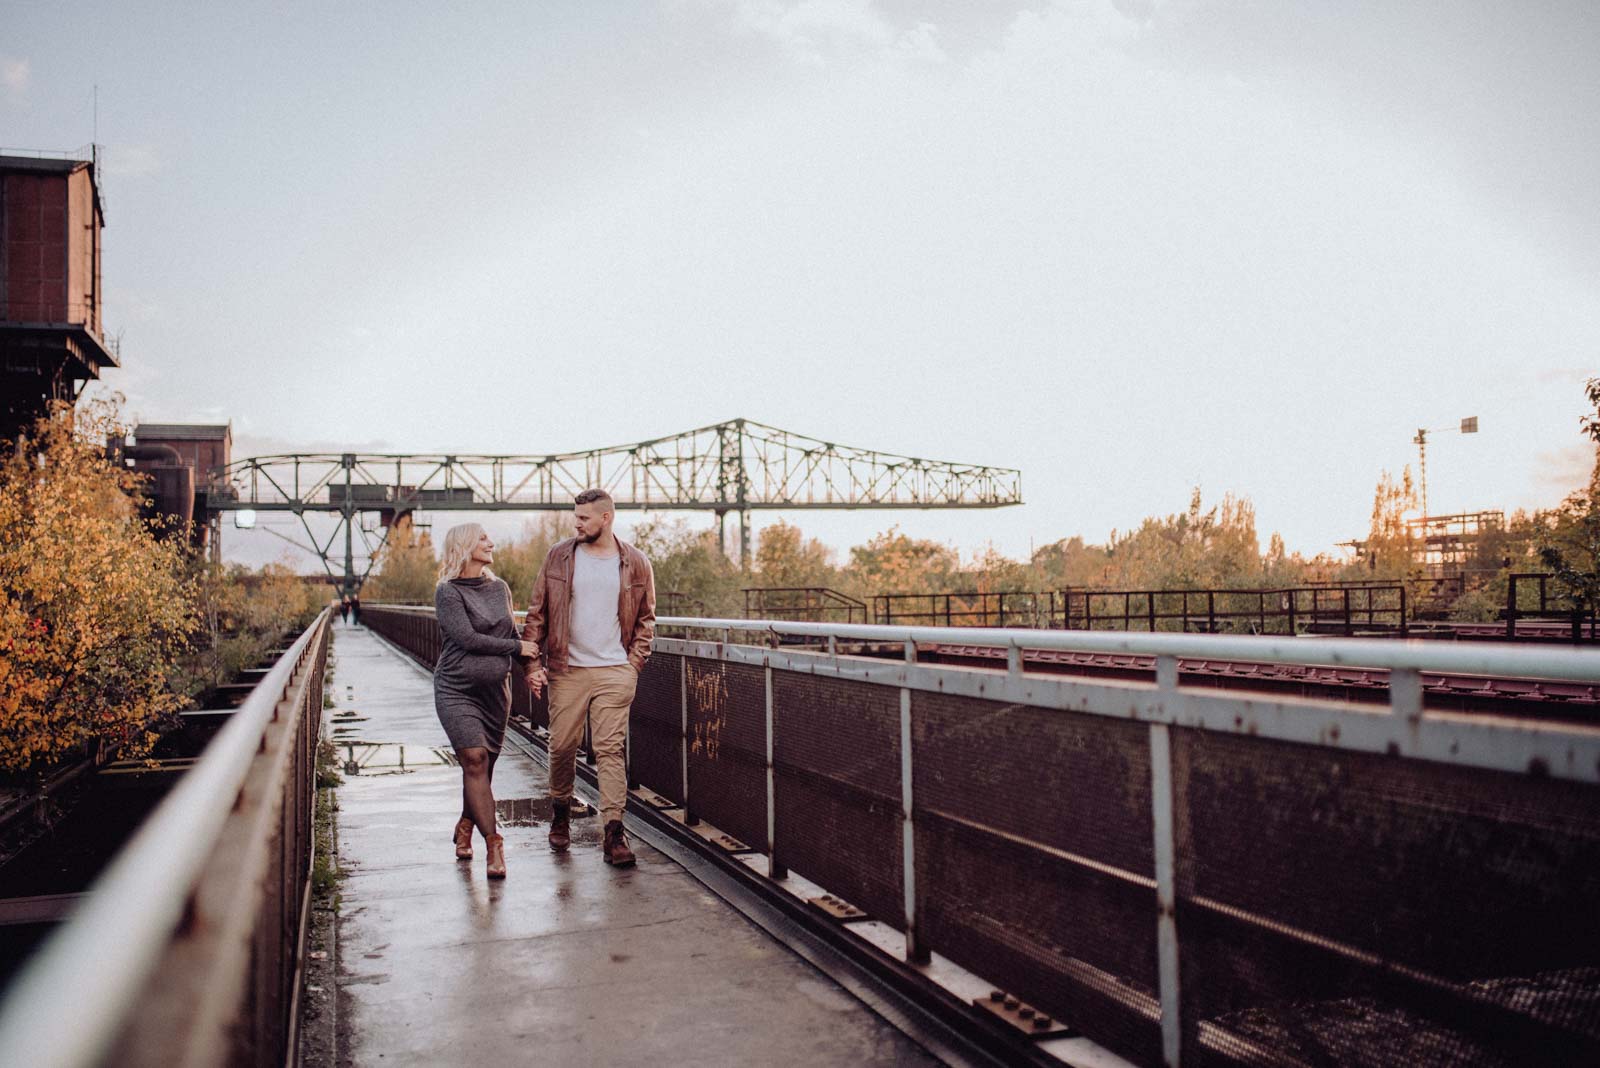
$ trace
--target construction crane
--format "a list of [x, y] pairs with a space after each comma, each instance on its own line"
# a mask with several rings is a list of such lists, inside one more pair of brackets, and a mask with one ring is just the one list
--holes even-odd
[[1427, 483], [1426, 450], [1429, 433], [1458, 432], [1462, 434], [1474, 434], [1478, 432], [1478, 416], [1462, 417], [1458, 427], [1418, 428], [1412, 443], [1419, 447], [1419, 466], [1423, 519], [1430, 515], [1428, 504]]

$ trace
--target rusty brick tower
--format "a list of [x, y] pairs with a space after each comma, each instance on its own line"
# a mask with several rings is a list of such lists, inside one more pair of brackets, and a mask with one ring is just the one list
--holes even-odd
[[0, 153], [0, 439], [12, 439], [54, 401], [74, 402], [85, 383], [118, 364], [113, 346], [107, 344], [102, 319], [101, 256], [102, 207], [96, 177], [92, 150], [87, 159]]

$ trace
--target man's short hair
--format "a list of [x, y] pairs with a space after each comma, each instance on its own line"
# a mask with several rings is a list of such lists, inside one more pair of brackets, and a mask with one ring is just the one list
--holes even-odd
[[592, 504], [598, 503], [605, 509], [615, 512], [614, 500], [606, 490], [594, 488], [582, 491], [574, 497], [575, 505]]

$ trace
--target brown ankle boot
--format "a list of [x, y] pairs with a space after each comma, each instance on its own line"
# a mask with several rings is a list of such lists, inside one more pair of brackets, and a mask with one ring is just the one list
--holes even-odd
[[550, 849], [558, 853], [566, 852], [570, 845], [570, 801], [553, 800], [552, 805], [553, 814], [548, 837]]
[[458, 820], [453, 833], [456, 860], [469, 860], [473, 857], [472, 838], [474, 826], [471, 820], [464, 817]]
[[487, 838], [487, 859], [486, 876], [491, 879], [502, 879], [506, 877], [506, 870], [503, 845], [503, 837], [497, 833]]
[[604, 859], [607, 864], [619, 867], [633, 866], [636, 861], [635, 855], [629, 847], [628, 840], [621, 821], [614, 820], [606, 823], [603, 846]]

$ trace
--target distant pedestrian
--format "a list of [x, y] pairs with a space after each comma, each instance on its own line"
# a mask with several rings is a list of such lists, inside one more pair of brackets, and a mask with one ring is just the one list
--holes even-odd
[[[493, 560], [493, 542], [479, 524], [469, 523], [451, 528], [445, 535], [435, 594], [435, 606], [442, 642], [434, 673], [436, 711], [463, 772], [463, 808], [452, 835], [458, 860], [472, 859], [472, 831], [475, 825], [486, 841], [488, 878], [506, 877], [502, 835], [497, 834], [495, 805], [491, 787], [493, 770], [503, 742], [511, 704], [510, 675], [513, 657], [537, 657], [537, 645], [517, 639], [509, 586], [487, 567]], [[358, 600], [351, 603], [359, 618]]]
[[655, 592], [652, 568], [645, 555], [613, 534], [614, 501], [604, 490], [590, 489], [576, 495], [574, 514], [577, 536], [552, 546], [535, 582], [522, 632], [523, 641], [536, 644], [541, 652], [524, 669], [535, 696], [549, 683], [549, 775], [553, 814], [548, 840], [553, 851], [564, 852], [570, 845], [570, 814], [577, 748], [588, 720], [598, 769], [605, 862], [620, 867], [636, 863], [622, 825], [627, 792], [625, 750], [630, 708], [639, 675], [650, 654], [655, 625]]
[[342, 598], [339, 604], [340, 609], [341, 621], [348, 625], [351, 608], [351, 597], [346, 593]]
[[350, 609], [351, 625], [356, 626], [360, 626], [360, 613], [361, 611], [359, 594], [352, 594], [350, 600]]

